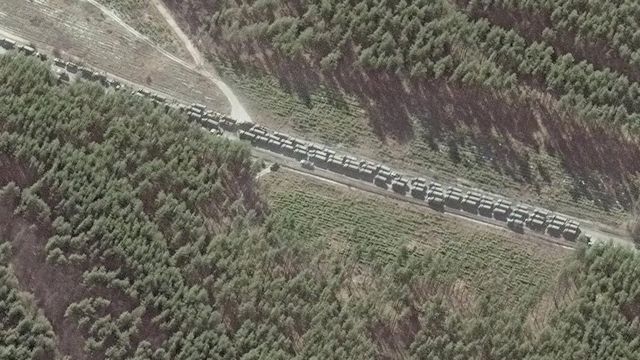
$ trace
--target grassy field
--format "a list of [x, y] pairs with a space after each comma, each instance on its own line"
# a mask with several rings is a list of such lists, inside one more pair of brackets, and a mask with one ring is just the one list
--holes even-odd
[[252, 71], [243, 73], [234, 71], [230, 66], [220, 65], [218, 69], [223, 78], [229, 81], [238, 92], [248, 110], [259, 115], [259, 122], [267, 124], [276, 129], [298, 133], [304, 138], [320, 141], [338, 148], [359, 146], [371, 142], [371, 132], [367, 125], [366, 112], [359, 105], [357, 100], [343, 95], [334, 93], [322, 87], [312, 94], [304, 94], [296, 93], [295, 84], [288, 86], [281, 84], [273, 77], [257, 71]]
[[478, 291], [494, 281], [505, 286], [514, 299], [523, 299], [526, 294], [542, 291], [551, 283], [569, 250], [525, 239], [521, 236], [446, 216], [423, 207], [327, 184], [285, 171], [268, 174], [261, 178], [271, 209], [278, 214], [296, 221], [303, 236], [311, 241], [330, 246], [346, 254], [354, 251], [363, 252], [365, 259], [392, 259], [404, 245], [417, 256], [432, 253], [441, 255], [452, 264], [450, 271]]
[[379, 129], [385, 119], [374, 120], [358, 99], [320, 87], [309, 93], [295, 88], [295, 82], [281, 83], [273, 76], [257, 70], [240, 70], [221, 64], [218, 71], [235, 90], [258, 121], [276, 129], [292, 133], [304, 139], [319, 141], [366, 158], [384, 161], [401, 170], [407, 170], [427, 175], [449, 182], [465, 179], [483, 189], [507, 195], [516, 200], [524, 201], [579, 217], [585, 217], [612, 224], [618, 224], [625, 220], [626, 213], [611, 196], [598, 189], [602, 185], [597, 177], [588, 178], [569, 173], [560, 159], [549, 154], [543, 149], [533, 149], [510, 137], [497, 134], [493, 131], [484, 131], [478, 126], [462, 126], [452, 131], [436, 128], [430, 120], [430, 113], [410, 114], [406, 133], [387, 136], [389, 129]]
[[124, 21], [138, 31], [165, 49], [177, 55], [188, 59], [189, 55], [181, 42], [174, 34], [150, 1], [146, 0], [99, 0], [99, 2], [111, 9]]
[[25, 39], [41, 49], [58, 53], [64, 58], [87, 64], [125, 79], [151, 88], [182, 100], [195, 101], [222, 112], [227, 111], [229, 104], [225, 97], [209, 79], [197, 72], [165, 56], [154, 47], [129, 32], [122, 26], [103, 14], [98, 8], [89, 3], [78, 0], [52, 0], [45, 2], [33, 2], [18, 0], [0, 1], [0, 29]]

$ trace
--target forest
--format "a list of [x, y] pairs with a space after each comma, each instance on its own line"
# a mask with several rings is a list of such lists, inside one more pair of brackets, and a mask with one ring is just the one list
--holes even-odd
[[[516, 181], [521, 188], [532, 188], [535, 194], [517, 193], [551, 204], [562, 200], [603, 210], [592, 217], [602, 221], [615, 207], [628, 214], [640, 193], [640, 167], [635, 159], [640, 153], [637, 137], [640, 124], [640, 27], [636, 22], [640, 7], [636, 1], [442, 0], [351, 1], [347, 0], [298, 1], [250, 0], [237, 1], [171, 0], [166, 2], [214, 63], [233, 68], [232, 73], [269, 75], [277, 86], [297, 95], [308, 108], [302, 115], [280, 116], [284, 111], [277, 107], [270, 111], [256, 110], [260, 116], [277, 118], [276, 126], [292, 124], [302, 134], [318, 129], [314, 136], [340, 143], [340, 137], [330, 138], [332, 128], [307, 124], [306, 117], [343, 127], [333, 111], [317, 117], [310, 97], [328, 88], [338, 98], [354, 99], [366, 114], [367, 124], [344, 129], [348, 133], [367, 126], [371, 144], [359, 139], [365, 153], [384, 145], [388, 153], [403, 145], [404, 164], [422, 167], [437, 165], [438, 150], [452, 153], [446, 167], [452, 177], [463, 177], [484, 184]], [[473, 152], [471, 164], [483, 169], [475, 174], [467, 170], [470, 164], [460, 160], [458, 149]], [[257, 101], [264, 109], [263, 93], [256, 92]], [[251, 83], [246, 98], [253, 97]]]
[[296, 222], [271, 210], [253, 179], [258, 170], [245, 145], [216, 137], [187, 122], [186, 116], [125, 92], [108, 92], [96, 84], [79, 82], [68, 86], [58, 85], [49, 69], [37, 60], [17, 55], [0, 56], [0, 341], [0, 358], [7, 359], [438, 359], [640, 359], [639, 321], [640, 303], [640, 254], [608, 245], [580, 246], [542, 297], [535, 294], [515, 302], [502, 296], [506, 284], [486, 282], [482, 292], [473, 286], [464, 286], [446, 274], [447, 261], [436, 255], [417, 256], [402, 246], [392, 259], [371, 255], [363, 262], [363, 251], [340, 253], [304, 238]]
[[[640, 115], [638, 74], [634, 67], [640, 60], [638, 49], [640, 30], [628, 15], [640, 12], [637, 2], [627, 1], [622, 7], [610, 1], [597, 6], [594, 13], [583, 11], [585, 1], [459, 1], [457, 6], [443, 0], [391, 1], [370, 0], [353, 2], [346, 0], [302, 1], [299, 6], [286, 6], [286, 2], [260, 0], [256, 1], [220, 1], [211, 6], [191, 0], [176, 6], [204, 14], [194, 20], [196, 26], [224, 44], [228, 41], [237, 47], [266, 46], [288, 57], [305, 59], [324, 70], [351, 67], [398, 73], [412, 79], [445, 78], [451, 81], [485, 86], [498, 90], [515, 90], [519, 85], [547, 92], [575, 110], [588, 122], [619, 125], [635, 129], [640, 125]], [[617, 69], [601, 66], [585, 57], [593, 55], [561, 51], [552, 45], [560, 31], [613, 48], [607, 51], [629, 67]], [[550, 27], [543, 27], [539, 35], [530, 26], [518, 31], [498, 23], [499, 16], [480, 16], [485, 13], [520, 11], [524, 16], [535, 9], [536, 16], [543, 17], [538, 8], [546, 10]]]

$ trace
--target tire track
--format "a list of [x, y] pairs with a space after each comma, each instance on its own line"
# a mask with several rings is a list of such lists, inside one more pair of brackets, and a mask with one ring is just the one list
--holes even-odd
[[103, 13], [121, 26], [131, 34], [152, 46], [160, 52], [166, 57], [179, 64], [199, 73], [213, 83], [225, 96], [231, 107], [231, 111], [230, 116], [240, 122], [246, 122], [253, 123], [252, 119], [230, 87], [216, 76], [207, 64], [203, 56], [179, 26], [165, 5], [159, 0], [151, 0], [153, 4], [165, 20], [175, 34], [180, 40], [193, 58], [194, 63], [190, 63], [173, 55], [127, 24], [112, 11], [107, 8], [96, 0], [84, 0], [95, 6]]
[[156, 7], [167, 23], [181, 41], [192, 57], [198, 69], [201, 70], [202, 74], [214, 82], [227, 98], [231, 106], [231, 112], [230, 116], [240, 122], [247, 123], [253, 123], [253, 121], [244, 107], [233, 92], [232, 89], [215, 75], [215, 71], [207, 63], [203, 54], [197, 48], [186, 34], [182, 30], [173, 17], [170, 11], [161, 0], [151, 0], [152, 4]]

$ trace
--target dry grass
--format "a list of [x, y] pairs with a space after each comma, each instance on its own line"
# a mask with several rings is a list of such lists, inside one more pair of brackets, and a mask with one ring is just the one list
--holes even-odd
[[78, 0], [54, 0], [34, 2], [19, 0], [5, 0], [0, 3], [0, 29], [24, 38], [42, 48], [51, 50], [55, 49], [70, 57], [133, 82], [145, 85], [149, 87], [180, 99], [200, 102], [220, 111], [227, 111], [229, 106], [224, 96], [210, 80], [196, 72], [166, 57], [154, 47], [130, 33], [123, 27], [104, 15], [100, 10], [89, 3]]
[[[612, 146], [625, 148], [619, 152], [621, 159], [632, 158], [634, 145], [616, 144], [615, 138], [565, 125], [574, 123], [553, 109], [555, 102], [531, 90], [527, 99], [516, 100], [478, 88], [461, 88], [438, 81], [418, 85], [407, 94], [404, 85], [388, 79], [377, 87], [372, 79], [354, 79], [349, 83], [358, 83], [363, 88], [384, 88], [385, 93], [357, 96], [359, 90], [347, 91], [339, 85], [330, 87], [326, 79], [319, 79], [306, 73], [307, 69], [296, 69], [294, 64], [263, 60], [257, 55], [256, 59], [243, 61], [271, 64], [269, 69], [247, 66], [241, 68], [219, 63], [220, 73], [236, 91], [254, 117], [269, 126], [311, 140], [320, 141], [356, 155], [383, 161], [397, 168], [432, 176], [443, 181], [456, 181], [463, 179], [478, 187], [553, 210], [618, 226], [627, 215], [612, 193], [624, 189], [620, 184], [622, 176], [631, 176], [635, 170], [627, 167], [626, 174], [620, 173], [619, 162], [606, 161], [601, 155]], [[371, 100], [376, 96], [388, 97], [385, 101]]]
[[146, 36], [155, 43], [182, 58], [189, 59], [189, 55], [187, 50], [179, 39], [177, 38], [156, 8], [149, 0], [99, 0], [99, 2], [111, 9], [124, 21], [142, 34]]
[[284, 171], [269, 174], [261, 178], [270, 206], [277, 214], [291, 218], [299, 225], [302, 236], [312, 241], [334, 247], [347, 253], [362, 252], [365, 259], [393, 259], [402, 246], [406, 246], [417, 256], [435, 252], [451, 262], [450, 272], [480, 292], [487, 286], [502, 285], [511, 299], [524, 300], [528, 294], [545, 290], [551, 283], [563, 260], [570, 252], [562, 248], [536, 242], [515, 234], [474, 224], [432, 211], [424, 207], [330, 185], [289, 172]]

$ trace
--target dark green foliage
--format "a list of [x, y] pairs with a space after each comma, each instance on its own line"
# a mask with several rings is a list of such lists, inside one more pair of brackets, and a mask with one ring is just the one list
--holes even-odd
[[[54, 335], [50, 325], [26, 299], [24, 294], [19, 291], [16, 280], [5, 262], [0, 267], [0, 359], [50, 359], [54, 357], [55, 351]], [[0, 248], [0, 253], [6, 250], [6, 243], [1, 243]]]
[[[520, 84], [530, 85], [559, 96], [562, 101], [591, 120], [606, 123], [613, 121], [636, 128], [640, 123], [640, 85], [625, 75], [607, 68], [596, 68], [587, 62], [576, 60], [571, 53], [563, 53], [541, 39], [532, 40], [511, 29], [501, 27], [481, 17], [470, 16], [459, 8], [444, 0], [395, 1], [391, 2], [372, 0], [354, 2], [343, 0], [303, 1], [295, 6], [285, 6], [285, 2], [266, 5], [264, 1], [222, 1], [216, 3], [214, 17], [199, 18], [216, 40], [231, 40], [250, 45], [256, 38], [268, 43], [273, 49], [290, 57], [310, 56], [314, 65], [325, 70], [335, 70], [340, 64], [357, 66], [369, 70], [383, 70], [400, 73], [412, 79], [445, 77], [454, 82], [471, 83], [497, 89], [515, 89]], [[584, 10], [585, 1], [517, 1], [515, 6], [537, 11], [541, 8], [553, 11], [552, 18], [559, 28], [568, 28], [614, 44], [632, 65], [639, 61], [637, 46], [640, 32], [635, 23], [628, 23], [618, 14], [637, 9], [637, 5], [618, 6], [608, 3], [596, 15]], [[472, 1], [466, 6], [470, 9], [490, 6], [490, 1]], [[585, 24], [580, 19], [589, 19], [591, 25]]]
[[[20, 292], [17, 280], [9, 266], [9, 261], [12, 255], [11, 244], [0, 238], [0, 359], [52, 359], [55, 355], [54, 334], [49, 323], [38, 311], [33, 305], [26, 294]], [[16, 206], [20, 196], [20, 189], [12, 182], [0, 189], [0, 209], [11, 208]]]
[[[640, 65], [640, 30], [635, 20], [640, 12], [640, 3], [633, 1], [600, 2], [594, 3], [582, 0], [572, 0], [568, 1], [560, 0], [545, 1], [535, 0], [501, 0], [479, 1], [473, 0], [468, 2], [468, 9], [472, 11], [483, 10], [504, 10], [536, 17], [547, 26], [541, 33], [552, 39], [561, 35], [573, 35], [574, 45], [579, 45], [582, 37], [593, 43], [605, 44], [616, 53], [622, 59], [630, 65]], [[605, 54], [590, 54], [594, 56]]]
[[154, 105], [119, 93], [106, 94], [102, 88], [82, 83], [67, 87], [54, 86], [45, 68], [26, 58], [0, 56], [0, 78], [13, 73], [22, 79], [7, 82], [0, 98], [0, 146], [4, 155], [37, 172], [22, 192], [6, 190], [1, 197], [15, 209], [14, 214], [49, 233], [48, 241], [41, 245], [49, 265], [60, 272], [77, 276], [79, 283], [52, 284], [74, 295], [45, 300], [45, 304], [66, 300], [65, 322], [52, 324], [61, 334], [70, 323], [82, 333], [84, 344], [79, 351], [89, 358], [125, 359], [137, 354], [140, 358], [169, 359], [309, 358], [368, 359], [376, 354], [370, 339], [366, 336], [364, 319], [355, 317], [337, 298], [343, 266], [335, 265], [335, 280], [314, 271], [325, 267], [323, 258], [312, 260], [303, 251], [297, 238], [272, 221], [262, 225], [264, 209], [253, 189], [251, 163], [245, 145], [215, 138], [190, 125], [181, 115], [165, 113]]
[[221, 75], [237, 90], [265, 125], [290, 129], [293, 134], [343, 148], [353, 153], [391, 163], [422, 173], [428, 168], [449, 179], [463, 178], [493, 192], [504, 191], [509, 196], [586, 219], [618, 225], [638, 193], [637, 180], [640, 173], [637, 136], [640, 117], [640, 72], [637, 66], [638, 40], [637, 1], [523, 0], [348, 1], [344, 0], [308, 1], [243, 1], [165, 0], [193, 37], [202, 40], [199, 46], [219, 68]]
[[637, 211], [639, 211], [638, 210], [637, 206], [635, 207], [633, 216], [627, 223], [627, 230], [629, 233], [631, 237], [636, 244], [640, 244], [640, 216]]
[[572, 358], [609, 359], [615, 358], [632, 359], [640, 359], [640, 348], [638, 319], [640, 308], [640, 271], [637, 252], [599, 245], [585, 252], [578, 252], [574, 270], [569, 280], [576, 290], [574, 298], [554, 315], [536, 343], [536, 353], [531, 359]]
[[47, 266], [52, 268], [51, 299], [38, 299], [46, 314], [53, 302], [64, 305], [64, 320], [37, 317], [17, 291], [17, 283], [5, 264], [22, 260], [11, 251], [21, 243], [0, 244], [0, 358], [54, 358], [52, 327], [60, 337], [77, 330], [83, 339], [77, 352], [90, 359], [350, 359], [401, 358], [480, 359], [637, 358], [639, 353], [637, 318], [640, 311], [640, 258], [634, 253], [608, 247], [580, 250], [557, 287], [574, 289], [536, 332], [525, 319], [535, 309], [506, 306], [497, 292], [478, 297], [471, 291], [461, 291], [443, 270], [448, 264], [437, 258], [411, 256], [406, 249], [386, 262], [366, 266], [331, 252], [310, 248], [293, 222], [270, 215], [254, 190], [252, 165], [246, 148], [189, 126], [187, 120], [175, 113], [166, 114], [149, 102], [104, 90], [94, 85], [55, 86], [45, 67], [28, 58], [1, 56], [0, 61], [0, 103], [0, 150], [18, 166], [11, 174], [24, 181], [24, 185], [8, 184], [0, 193], [1, 206], [17, 210], [5, 214], [33, 224], [47, 237], [39, 244], [43, 263], [32, 262], [33, 270]]

